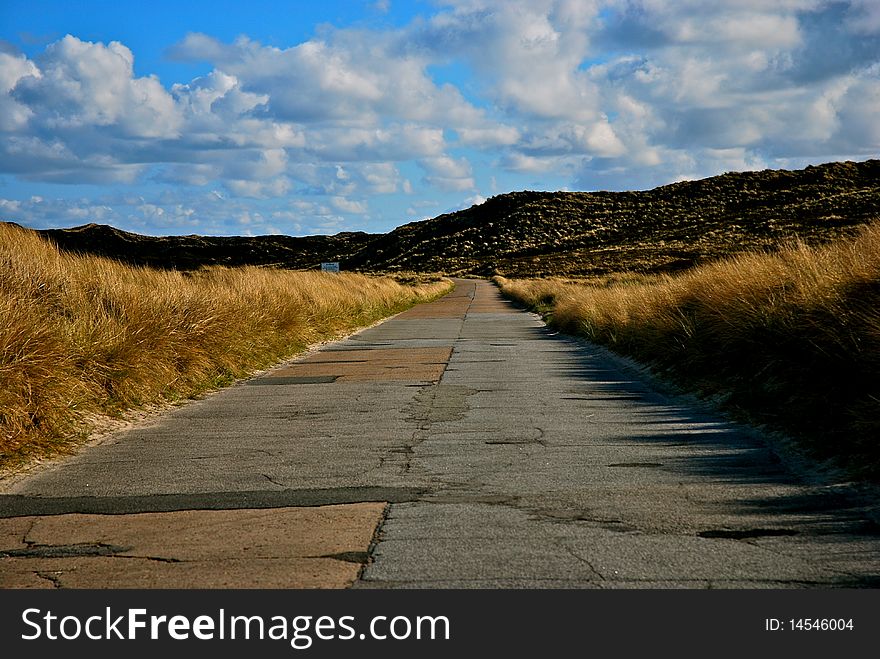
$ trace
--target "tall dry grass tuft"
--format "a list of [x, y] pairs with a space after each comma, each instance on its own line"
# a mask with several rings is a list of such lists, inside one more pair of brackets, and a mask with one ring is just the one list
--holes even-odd
[[402, 285], [391, 278], [376, 278], [348, 273], [293, 272], [255, 268], [213, 268], [195, 272], [161, 271], [127, 266], [110, 260], [64, 254], [32, 232], [0, 223], [0, 465], [13, 464], [34, 455], [44, 455], [64, 449], [91, 413], [115, 413], [133, 406], [195, 395], [300, 351], [311, 343], [337, 336], [447, 291], [449, 282]]
[[648, 363], [685, 384], [723, 401], [726, 406], [802, 439], [819, 457], [836, 459], [870, 477], [880, 478], [880, 239], [880, 225], [874, 223], [857, 236], [819, 248], [793, 243], [778, 252], [744, 254], [676, 275], [601, 286], [552, 281], [498, 281], [505, 293], [531, 306], [549, 310], [552, 324], [564, 331], [579, 334]]

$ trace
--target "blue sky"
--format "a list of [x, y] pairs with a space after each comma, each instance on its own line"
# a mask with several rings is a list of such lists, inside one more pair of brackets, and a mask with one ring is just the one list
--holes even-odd
[[139, 2], [4, 0], [0, 5], [0, 218], [35, 227], [73, 226], [93, 221], [147, 234], [311, 234], [355, 230], [378, 231], [478, 203], [492, 195], [519, 189], [638, 189], [735, 170], [793, 167], [834, 160], [873, 158], [880, 147], [880, 2], [805, 0], [676, 0], [480, 0], [344, 2]]

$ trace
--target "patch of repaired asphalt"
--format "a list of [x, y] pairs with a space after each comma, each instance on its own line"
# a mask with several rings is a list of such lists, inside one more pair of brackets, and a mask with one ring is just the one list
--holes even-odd
[[472, 302], [472, 295], [465, 286], [459, 286], [450, 293], [439, 299], [427, 304], [418, 305], [396, 316], [394, 320], [450, 319], [458, 319], [463, 320]]
[[69, 514], [39, 517], [7, 518], [0, 521], [0, 588], [346, 588], [354, 582], [368, 557], [375, 530], [385, 514], [386, 502], [373, 502], [301, 508], [294, 507], [257, 510], [198, 510], [120, 515]]
[[307, 384], [325, 382], [339, 382], [414, 381], [435, 382], [439, 380], [451, 356], [452, 347], [377, 348], [354, 350], [324, 350], [314, 353], [306, 358], [274, 371], [265, 377], [255, 380], [251, 384]]

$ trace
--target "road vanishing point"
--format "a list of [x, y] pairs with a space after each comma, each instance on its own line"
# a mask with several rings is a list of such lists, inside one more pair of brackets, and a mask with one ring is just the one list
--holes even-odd
[[650, 588], [877, 587], [880, 583], [880, 535], [870, 505], [844, 488], [798, 479], [757, 435], [680, 398], [659, 392], [633, 368], [595, 345], [553, 332], [535, 315], [515, 308], [487, 281], [457, 280], [454, 292], [200, 400], [182, 405], [10, 484], [0, 496], [0, 587], [353, 588]]

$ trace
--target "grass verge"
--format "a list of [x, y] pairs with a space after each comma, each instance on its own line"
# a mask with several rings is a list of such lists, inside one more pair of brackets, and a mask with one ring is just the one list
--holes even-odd
[[11, 467], [31, 459], [66, 451], [88, 432], [88, 417], [97, 414], [115, 415], [133, 407], [197, 395], [304, 350], [308, 345], [338, 336], [448, 291], [449, 281], [414, 280], [407, 282], [348, 273], [339, 275], [254, 268], [213, 268], [192, 272], [163, 271], [133, 267], [97, 257], [64, 254], [32, 232], [0, 224], [0, 468]]
[[504, 294], [546, 314], [549, 323], [565, 332], [581, 335], [643, 362], [679, 384], [718, 401], [735, 415], [782, 431], [798, 441], [815, 458], [832, 461], [861, 479], [880, 480], [880, 233], [880, 224], [874, 223], [855, 237], [815, 248], [794, 242], [777, 252], [742, 254], [673, 276], [622, 276], [605, 281], [519, 280], [496, 279]]

